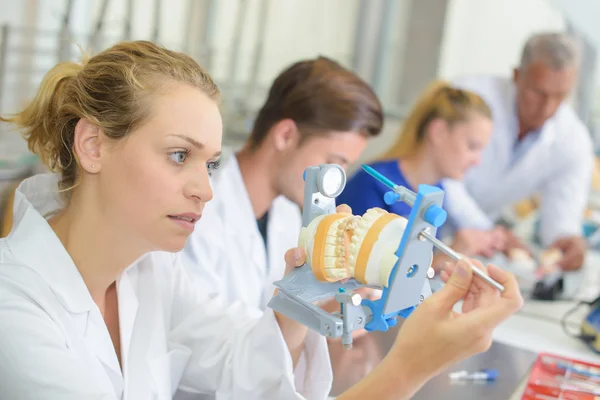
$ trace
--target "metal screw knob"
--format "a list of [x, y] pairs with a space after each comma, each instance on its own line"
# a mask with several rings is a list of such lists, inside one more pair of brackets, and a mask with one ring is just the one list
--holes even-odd
[[435, 271], [434, 269], [430, 267], [427, 272], [427, 276], [430, 280], [431, 279], [435, 276]]
[[355, 306], [357, 306], [361, 304], [362, 299], [360, 295], [361, 294], [355, 293], [351, 296], [351, 303]]

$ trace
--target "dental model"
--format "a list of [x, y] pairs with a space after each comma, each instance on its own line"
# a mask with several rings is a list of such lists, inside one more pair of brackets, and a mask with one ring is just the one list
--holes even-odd
[[302, 228], [299, 238], [299, 247], [304, 249], [310, 261], [314, 275], [320, 281], [334, 282], [353, 277], [363, 284], [387, 287], [392, 270], [398, 259], [395, 253], [398, 248], [408, 221], [403, 217], [386, 211], [380, 208], [371, 208], [362, 216], [357, 216], [347, 213], [339, 213], [323, 215], [316, 218], [306, 227]]
[[551, 248], [544, 251], [540, 256], [540, 266], [545, 273], [549, 273], [553, 272], [559, 268], [558, 264], [561, 260], [563, 258], [563, 254], [561, 250], [555, 248]]
[[514, 248], [509, 251], [509, 260], [514, 268], [524, 272], [532, 273], [536, 270], [537, 266], [536, 262], [526, 250], [518, 248]]
[[539, 256], [539, 261], [536, 261], [527, 251], [520, 249], [511, 249], [509, 253], [509, 260], [513, 269], [520, 273], [517, 275], [527, 274], [531, 274], [539, 279], [545, 275], [553, 272], [559, 269], [558, 262], [563, 258], [563, 253], [558, 249], [548, 249], [542, 252]]

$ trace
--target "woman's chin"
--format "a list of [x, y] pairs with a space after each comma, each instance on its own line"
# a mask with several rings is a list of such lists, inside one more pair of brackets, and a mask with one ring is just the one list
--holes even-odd
[[182, 251], [186, 244], [188, 237], [172, 237], [167, 240], [162, 241], [157, 247], [156, 245], [158, 251], [163, 251], [172, 253], [176, 253]]
[[458, 171], [452, 174], [449, 174], [448, 178], [455, 180], [461, 180], [463, 179], [465, 175], [465, 171]]

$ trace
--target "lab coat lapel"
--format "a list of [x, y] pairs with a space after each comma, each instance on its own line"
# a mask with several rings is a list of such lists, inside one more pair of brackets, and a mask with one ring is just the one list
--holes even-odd
[[498, 152], [491, 158], [499, 169], [498, 178], [506, 177], [510, 173], [514, 166], [512, 165], [513, 149], [518, 136], [519, 126], [517, 114], [516, 95], [516, 89], [513, 81], [508, 81], [504, 91], [504, 101], [505, 103], [503, 111], [505, 115], [500, 115], [495, 117], [494, 122], [498, 130], [495, 144], [487, 149]]
[[[268, 228], [268, 255], [269, 267], [268, 282], [272, 282], [281, 279], [285, 272], [285, 252], [290, 249], [297, 246], [297, 241], [301, 226], [301, 217], [300, 208], [282, 196], [280, 196], [274, 200], [271, 210]], [[271, 296], [275, 287], [272, 285], [267, 288]]]
[[[543, 168], [549, 154], [552, 154], [549, 150], [555, 141], [556, 131], [555, 125], [552, 120], [548, 120], [543, 127], [539, 137], [537, 139], [520, 159], [516, 161], [514, 165], [509, 171], [505, 178], [510, 186], [515, 181], [523, 182], [523, 176], [532, 176], [531, 171], [535, 171], [537, 169]], [[521, 188], [521, 191], [526, 191], [526, 188]]]
[[[72, 343], [73, 346], [84, 346], [91, 355], [97, 357], [104, 367], [105, 373], [98, 376], [108, 377], [119, 398], [123, 390], [123, 380], [117, 358], [106, 326], [98, 308], [91, 296], [75, 264], [58, 238], [40, 212], [50, 214], [60, 208], [60, 202], [45, 202], [49, 204], [35, 204], [37, 199], [41, 199], [48, 194], [37, 196], [36, 189], [25, 186], [37, 183], [32, 179], [15, 193], [15, 227], [7, 239], [8, 245], [17, 259], [22, 260], [25, 265], [36, 265], [36, 271], [47, 282], [61, 304], [68, 313], [72, 314], [76, 324], [72, 324], [73, 330], [80, 334], [81, 342]], [[49, 180], [49, 188], [41, 188], [42, 192], [46, 189], [55, 191], [57, 179]], [[28, 201], [21, 191], [28, 193]], [[43, 183], [48, 184], [47, 177]]]
[[552, 119], [546, 122], [538, 139], [520, 159], [513, 164], [512, 159], [514, 152], [514, 148], [519, 132], [519, 127], [517, 114], [516, 93], [516, 88], [513, 81], [507, 81], [504, 92], [504, 109], [499, 111], [505, 114], [497, 116], [494, 120], [497, 130], [493, 139], [496, 143], [485, 150], [494, 151], [494, 154], [486, 154], [487, 160], [491, 169], [497, 171], [495, 175], [498, 180], [498, 184], [491, 187], [504, 187], [509, 186], [518, 181], [522, 183], [522, 177], [524, 173], [529, 175], [532, 167], [538, 168], [539, 160], [545, 158], [545, 153], [554, 141], [555, 137], [555, 128]]
[[137, 270], [133, 268], [133, 272], [127, 272], [123, 273], [119, 280], [117, 288], [118, 293], [119, 311], [120, 334], [121, 340], [121, 361], [123, 374], [126, 381], [128, 377], [128, 372], [130, 369], [131, 343], [139, 305], [132, 282], [137, 276]]
[[286, 249], [284, 251], [286, 234], [290, 235], [285, 229], [285, 209], [281, 207], [278, 198], [274, 202], [269, 215], [269, 220], [267, 228], [267, 250], [268, 271], [265, 275], [264, 288], [261, 303], [261, 307], [266, 307], [267, 303], [273, 295], [275, 288], [272, 282], [282, 279], [285, 272], [285, 262], [284, 258]]
[[79, 272], [70, 256], [48, 223], [32, 206], [25, 198], [22, 193], [16, 192], [15, 197], [14, 219], [16, 227], [7, 239], [9, 246], [17, 259], [23, 260], [24, 264], [39, 266], [35, 269], [50, 285], [61, 303], [70, 313], [83, 313], [97, 308]]
[[283, 244], [282, 241], [286, 235], [285, 226], [285, 218], [286, 220], [285, 209], [280, 208], [279, 199], [276, 198], [270, 211], [269, 220], [267, 228], [267, 242], [269, 270], [268, 278], [281, 279], [283, 273], [285, 268], [281, 268], [281, 265], [284, 264], [284, 257], [285, 253], [282, 249]]
[[133, 331], [139, 304], [134, 290], [132, 284], [130, 275], [127, 271], [122, 274], [117, 283], [117, 287], [119, 310], [119, 319], [121, 354], [121, 359], [122, 367], [120, 365], [106, 325], [100, 313], [92, 312], [94, 327], [90, 332], [90, 339], [88, 342], [91, 351], [95, 353], [104, 365], [113, 384], [121, 393], [124, 389], [124, 371], [127, 371], [130, 358], [130, 348]]
[[122, 395], [124, 388], [123, 378], [116, 354], [108, 330], [98, 309], [97, 311], [90, 312], [88, 328], [85, 338], [85, 343], [89, 352], [97, 357], [103, 365], [106, 374], [110, 380], [112, 385], [115, 389], [116, 394], [120, 397]]
[[268, 301], [272, 298], [275, 287], [272, 283], [283, 278], [285, 271], [285, 251], [298, 246], [298, 238], [302, 224], [301, 211], [299, 206], [283, 196], [279, 196], [274, 200], [271, 210], [268, 228], [268, 250], [269, 272], [263, 285], [265, 289], [263, 295], [263, 309], [267, 306]]
[[226, 173], [221, 178], [221, 182], [225, 187], [222, 193], [227, 193], [224, 213], [226, 226], [236, 228], [231, 231], [232, 246], [244, 256], [244, 259], [251, 263], [251, 267], [258, 272], [261, 277], [265, 277], [267, 258], [264, 244], [258, 228], [252, 205], [241, 174], [237, 160], [233, 154], [229, 161]]

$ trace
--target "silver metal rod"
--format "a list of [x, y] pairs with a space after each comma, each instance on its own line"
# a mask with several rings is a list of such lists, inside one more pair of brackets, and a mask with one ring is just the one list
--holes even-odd
[[101, 4], [98, 16], [96, 21], [94, 30], [91, 37], [92, 48], [94, 52], [98, 52], [102, 50], [104, 46], [103, 45], [102, 35], [103, 31], [104, 23], [109, 4], [109, 0], [104, 0]]
[[456, 261], [460, 260], [464, 260], [472, 269], [475, 275], [479, 277], [502, 292], [504, 291], [504, 287], [500, 284], [491, 278], [482, 271], [467, 260], [461, 255], [429, 233], [430, 232], [422, 231], [420, 233], [421, 236], [429, 241], [436, 247], [444, 253]]
[[270, 4], [270, 0], [261, 0], [257, 30], [257, 35], [256, 44], [252, 61], [249, 79], [246, 89], [245, 102], [247, 107], [251, 107], [252, 99], [256, 97], [256, 90], [258, 86], [260, 68], [264, 58], [264, 43], [266, 39], [267, 30]]
[[351, 65], [351, 69], [355, 72], [361, 73], [364, 71], [365, 47], [365, 37], [367, 29], [367, 25], [368, 7], [369, 7], [368, 0], [358, 0], [359, 2], [357, 6], [358, 8], [356, 15], [355, 27], [354, 28], [353, 50], [350, 63]]
[[68, 60], [71, 58], [71, 42], [70, 23], [74, 0], [67, 0], [66, 9], [63, 18], [59, 35], [58, 52], [58, 62]]
[[155, 0], [153, 27], [152, 41], [156, 43], [158, 43], [158, 42], [160, 38], [161, 26], [161, 19], [162, 1], [160, 0]]
[[133, 5], [134, 0], [127, 0], [126, 3], [125, 14], [124, 25], [123, 36], [124, 40], [131, 40], [132, 36], [132, 21], [134, 9], [134, 3]]
[[389, 64], [389, 58], [392, 53], [389, 49], [390, 38], [393, 34], [392, 30], [397, 19], [397, 12], [395, 7], [395, 3], [390, 0], [385, 0], [380, 12], [381, 12], [379, 23], [379, 31], [377, 37], [373, 69], [371, 79], [371, 84], [379, 96], [383, 96], [384, 84], [386, 80], [385, 72]]
[[227, 79], [228, 80], [227, 84], [229, 92], [228, 94], [230, 106], [228, 111], [239, 117], [239, 103], [240, 99], [239, 90], [237, 87], [238, 74], [241, 54], [242, 39], [248, 18], [246, 17], [248, 14], [249, 0], [239, 0], [236, 17], [236, 21], [230, 50], [229, 71]]

